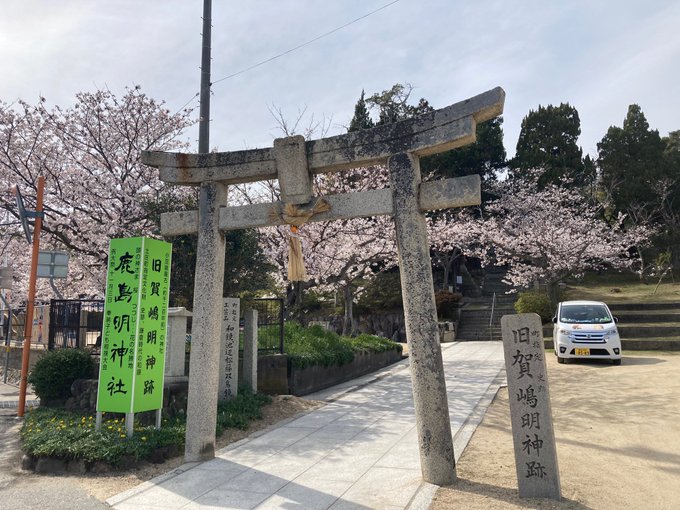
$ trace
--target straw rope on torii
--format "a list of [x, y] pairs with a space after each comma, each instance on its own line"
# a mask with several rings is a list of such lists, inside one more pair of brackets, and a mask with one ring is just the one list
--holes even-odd
[[272, 214], [274, 222], [279, 218], [286, 224], [290, 225], [289, 244], [288, 271], [288, 281], [305, 281], [307, 278], [302, 251], [302, 245], [300, 237], [298, 233], [299, 228], [310, 220], [313, 216], [322, 212], [326, 212], [330, 210], [330, 205], [324, 198], [318, 198], [309, 205], [304, 207], [289, 203], [283, 204], [278, 215]]
[[[275, 140], [273, 148], [221, 153], [199, 154], [143, 153], [142, 162], [159, 169], [161, 180], [173, 184], [200, 185], [199, 211], [169, 213], [161, 215], [161, 231], [164, 237], [199, 232], [195, 284], [185, 458], [189, 462], [214, 457], [219, 345], [225, 244], [224, 231], [304, 222], [323, 221], [380, 215], [392, 215], [395, 223], [417, 427], [424, 481], [440, 485], [451, 483], [455, 478], [455, 463], [438, 329], [424, 211], [480, 204], [479, 175], [421, 183], [419, 157], [445, 151], [475, 142], [476, 124], [502, 114], [505, 93], [497, 88], [469, 99], [415, 118], [330, 138], [306, 141], [301, 135]], [[390, 188], [320, 197], [312, 196], [312, 174], [387, 163], [390, 174]], [[273, 179], [280, 180], [281, 202], [227, 207], [227, 185]], [[315, 205], [323, 203], [327, 210], [314, 211]]]

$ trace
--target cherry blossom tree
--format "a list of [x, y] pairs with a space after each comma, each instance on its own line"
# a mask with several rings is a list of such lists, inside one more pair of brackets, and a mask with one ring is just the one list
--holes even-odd
[[556, 283], [567, 277], [580, 277], [588, 270], [604, 268], [634, 268], [636, 263], [635, 251], [631, 248], [644, 245], [653, 233], [648, 227], [638, 226], [624, 230], [624, 216], [620, 215], [613, 226], [602, 219], [601, 206], [592, 203], [573, 189], [553, 184], [540, 188], [537, 184], [537, 173], [498, 183], [496, 191], [499, 198], [488, 204], [485, 210], [486, 218], [477, 223], [478, 235], [481, 242], [483, 260], [510, 265], [506, 281], [514, 286], [528, 286], [536, 281], [547, 283], [550, 299], [556, 301]]
[[[14, 197], [9, 188], [17, 184], [25, 197], [28, 209], [34, 209], [38, 175], [44, 175], [46, 180], [44, 200], [45, 215], [41, 248], [67, 250], [71, 255], [69, 278], [60, 283], [62, 292], [69, 295], [102, 296], [104, 290], [106, 262], [109, 238], [157, 234], [149, 206], [160, 201], [167, 203], [182, 203], [190, 191], [168, 186], [159, 181], [157, 171], [141, 164], [139, 157], [142, 150], [178, 150], [188, 146], [181, 138], [184, 129], [194, 123], [189, 109], [173, 114], [163, 104], [147, 96], [137, 87], [132, 87], [121, 98], [106, 90], [77, 94], [74, 106], [48, 108], [43, 97], [36, 106], [21, 101], [11, 105], [0, 102], [0, 209], [18, 220]], [[3, 242], [0, 254], [8, 256], [18, 275], [18, 289], [26, 288], [29, 249], [19, 227], [15, 224], [1, 226]]]
[[446, 290], [453, 274], [454, 266], [464, 256], [475, 256], [480, 254], [479, 235], [479, 229], [477, 223], [478, 209], [468, 208], [447, 211], [441, 214], [427, 216], [428, 236], [430, 242], [433, 267], [438, 267], [443, 270], [442, 289]]
[[[276, 267], [277, 280], [282, 288], [287, 286], [290, 303], [299, 302], [301, 288], [315, 287], [322, 291], [327, 290], [340, 292], [343, 296], [345, 312], [343, 330], [345, 334], [353, 333], [358, 328], [353, 313], [353, 303], [364, 282], [396, 264], [396, 248], [393, 221], [387, 216], [359, 218], [326, 222], [311, 222], [302, 226], [298, 233], [302, 239], [304, 260], [309, 280], [295, 286], [286, 281], [288, 258], [288, 239], [290, 228], [286, 226], [261, 229], [261, 239], [264, 250]], [[313, 183], [315, 196], [355, 192], [386, 187], [389, 177], [386, 168], [373, 167], [316, 176]], [[279, 201], [278, 183], [269, 182], [262, 185], [237, 187], [232, 194], [234, 201], [250, 203]]]

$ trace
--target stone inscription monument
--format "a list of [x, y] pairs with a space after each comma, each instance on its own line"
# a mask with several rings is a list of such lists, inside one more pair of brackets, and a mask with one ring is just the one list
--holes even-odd
[[561, 491], [546, 367], [541, 320], [537, 314], [503, 315], [501, 322], [510, 405], [511, 420], [519, 493], [520, 497], [561, 499]]
[[238, 388], [239, 334], [240, 299], [236, 298], [223, 298], [222, 328], [221, 332], [220, 353], [220, 364], [218, 392], [218, 400], [229, 400], [236, 397]]
[[[329, 208], [311, 216], [307, 221], [322, 221], [380, 215], [392, 215], [395, 222], [414, 398], [423, 479], [441, 486], [455, 481], [454, 455], [438, 328], [424, 212], [432, 210], [480, 204], [480, 182], [479, 175], [421, 183], [419, 158], [475, 142], [477, 124], [502, 114], [505, 93], [499, 87], [462, 102], [403, 121], [345, 135], [308, 141], [299, 135], [275, 140], [273, 148], [209, 154], [143, 153], [142, 163], [158, 168], [161, 180], [172, 184], [200, 186], [199, 210], [161, 215], [161, 230], [164, 237], [198, 232], [192, 348], [191, 356], [185, 458], [189, 462], [214, 457], [220, 325], [225, 244], [224, 231], [287, 224], [286, 206], [308, 211], [323, 197]], [[315, 198], [312, 193], [312, 175], [387, 163], [390, 173], [390, 188]], [[272, 179], [279, 180], [281, 202], [227, 208], [228, 185]]]

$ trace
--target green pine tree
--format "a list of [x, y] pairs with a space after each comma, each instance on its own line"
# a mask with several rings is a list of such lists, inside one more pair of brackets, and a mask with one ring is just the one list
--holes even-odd
[[567, 103], [562, 103], [557, 107], [550, 105], [544, 107], [539, 105], [538, 110], [532, 111], [523, 119], [515, 156], [510, 163], [511, 175], [516, 176], [525, 175], [529, 170], [542, 169], [539, 185], [558, 184], [565, 178], [571, 180], [575, 186], [581, 187], [592, 183], [596, 175], [586, 173], [582, 158], [582, 150], [576, 143], [581, 132], [579, 115], [576, 109]]

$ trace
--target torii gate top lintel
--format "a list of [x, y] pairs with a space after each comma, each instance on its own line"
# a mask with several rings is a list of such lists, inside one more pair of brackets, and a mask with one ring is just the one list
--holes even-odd
[[[406, 152], [421, 156], [439, 153], [474, 142], [476, 134], [476, 124], [500, 115], [503, 110], [505, 94], [502, 88], [498, 87], [445, 108], [432, 111], [414, 118], [369, 129], [337, 136], [303, 142], [309, 173], [326, 173], [354, 167], [385, 163], [392, 154]], [[278, 179], [275, 142], [275, 147], [238, 151], [201, 154], [194, 154], [147, 151], [142, 152], [142, 163], [158, 168], [161, 180], [172, 184], [198, 185], [202, 182], [211, 181], [233, 184]]]

